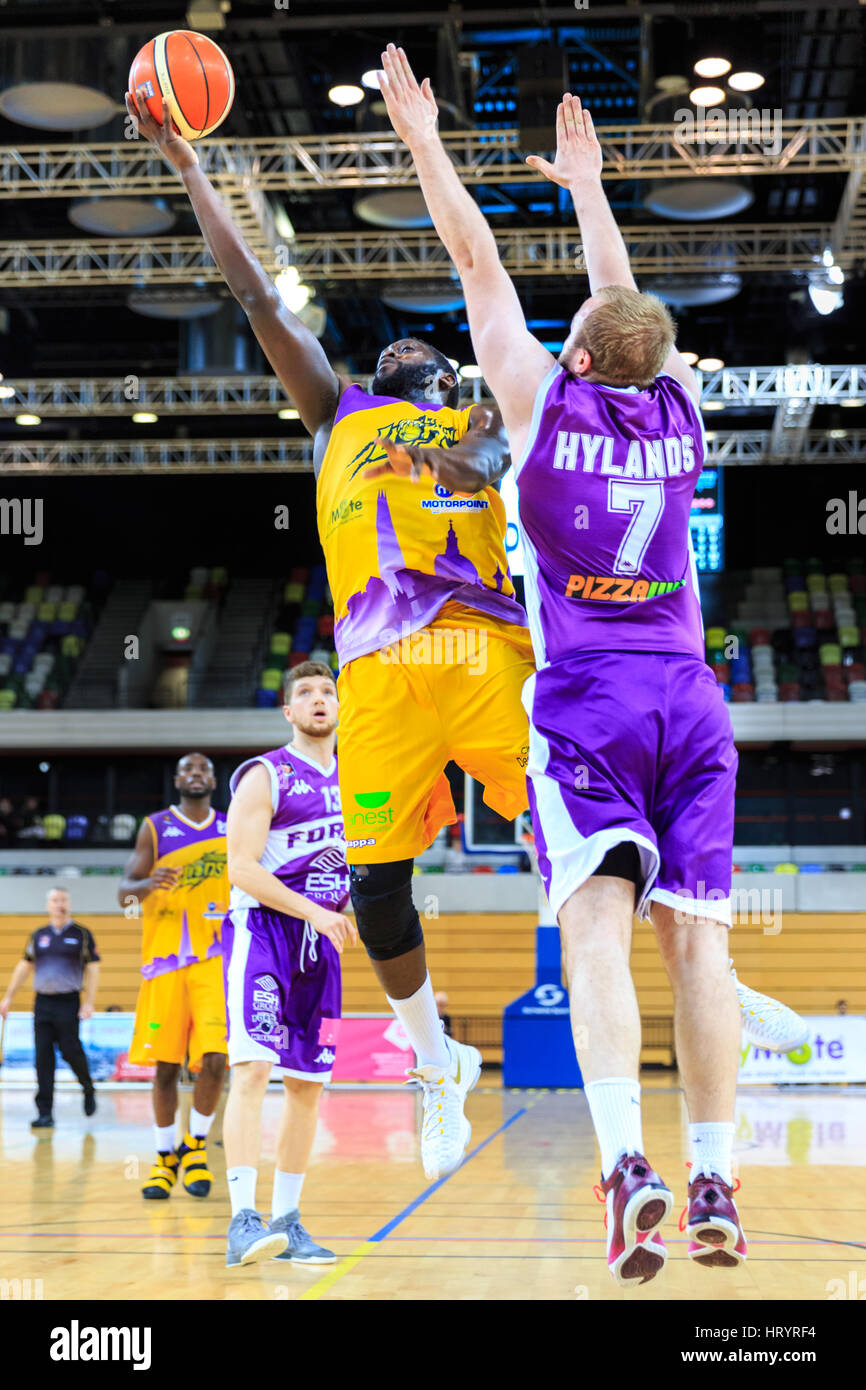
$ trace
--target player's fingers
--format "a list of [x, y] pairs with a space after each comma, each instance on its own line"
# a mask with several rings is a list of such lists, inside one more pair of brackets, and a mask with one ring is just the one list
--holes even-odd
[[566, 122], [570, 141], [577, 139], [583, 134], [582, 120], [580, 118], [580, 98], [569, 95], [566, 108]]
[[536, 156], [527, 156], [525, 162], [531, 166], [536, 168], [548, 178], [553, 178], [553, 165], [543, 158]]
[[429, 77], [424, 77], [421, 87], [421, 93], [428, 102], [434, 106], [436, 105], [436, 100], [434, 95]]
[[408, 58], [403, 49], [399, 48], [397, 51], [398, 59], [403, 79], [408, 91], [418, 91], [418, 83]]
[[556, 120], [556, 129], [557, 145], [564, 147], [567, 142], [567, 130], [565, 120], [565, 110], [564, 101], [564, 97], [557, 107]]
[[588, 109], [584, 108], [582, 113], [583, 119], [584, 133], [588, 139], [595, 143], [598, 139], [594, 130], [594, 125], [591, 113]]
[[394, 44], [389, 43], [382, 55], [383, 66], [390, 85], [395, 93], [400, 93], [402, 86], [402, 77], [397, 58], [397, 51]]
[[394, 475], [394, 470], [389, 462], [371, 466], [365, 470], [365, 478], [369, 480], [374, 480], [388, 474]]

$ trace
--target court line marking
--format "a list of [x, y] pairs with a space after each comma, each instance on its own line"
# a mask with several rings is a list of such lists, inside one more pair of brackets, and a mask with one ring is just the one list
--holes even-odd
[[300, 1296], [300, 1301], [316, 1301], [377, 1246], [381, 1243], [411, 1214], [495, 1139], [526, 1113], [530, 1107], [522, 1107], [510, 1117], [465, 1157], [459, 1168], [439, 1179], [424, 1191], [340, 1263], [336, 1267]]

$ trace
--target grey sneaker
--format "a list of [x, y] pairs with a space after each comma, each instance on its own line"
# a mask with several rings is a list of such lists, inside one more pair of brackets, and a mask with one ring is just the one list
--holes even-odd
[[285, 1249], [288, 1242], [286, 1234], [268, 1229], [259, 1213], [252, 1209], [243, 1209], [232, 1218], [229, 1228], [226, 1255], [226, 1266], [231, 1267], [253, 1263], [275, 1256]]
[[274, 1233], [284, 1233], [288, 1242], [287, 1247], [280, 1253], [274, 1254], [273, 1258], [304, 1265], [332, 1264], [336, 1262], [336, 1254], [316, 1244], [301, 1224], [298, 1209], [271, 1220], [268, 1230]]

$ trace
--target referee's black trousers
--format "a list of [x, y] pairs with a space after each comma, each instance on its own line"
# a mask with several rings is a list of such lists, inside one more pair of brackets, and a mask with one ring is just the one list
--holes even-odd
[[79, 1037], [79, 1020], [80, 996], [78, 992], [50, 995], [37, 993], [35, 997], [34, 1016], [36, 1067], [38, 1086], [36, 1103], [39, 1116], [48, 1116], [52, 1114], [55, 1071], [55, 1044], [85, 1091], [90, 1091], [93, 1087], [86, 1056]]

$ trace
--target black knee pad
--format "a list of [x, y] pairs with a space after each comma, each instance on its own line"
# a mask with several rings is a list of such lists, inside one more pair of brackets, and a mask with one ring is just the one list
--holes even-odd
[[413, 861], [409, 859], [386, 864], [351, 865], [351, 896], [359, 935], [372, 960], [389, 960], [403, 955], [424, 943], [419, 916], [412, 899], [412, 873]]

